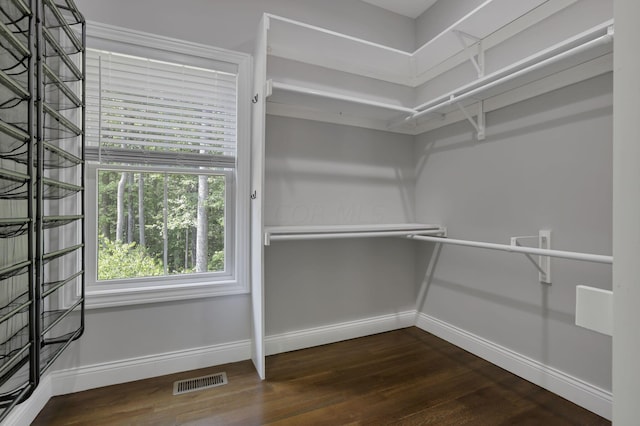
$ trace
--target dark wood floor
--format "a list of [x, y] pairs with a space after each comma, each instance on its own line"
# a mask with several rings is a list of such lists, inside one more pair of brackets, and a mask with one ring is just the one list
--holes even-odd
[[[52, 398], [35, 421], [34, 425], [253, 425], [267, 424], [288, 425], [464, 425], [607, 425], [608, 421], [437, 338], [416, 328], [408, 328], [378, 335], [267, 357], [268, 380], [259, 380], [250, 362], [243, 362], [123, 384]], [[172, 397], [173, 381], [222, 371], [227, 373], [229, 383], [224, 386]]]

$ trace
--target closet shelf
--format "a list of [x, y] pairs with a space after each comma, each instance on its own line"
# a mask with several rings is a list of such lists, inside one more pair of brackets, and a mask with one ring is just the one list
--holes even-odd
[[13, 407], [24, 400], [32, 391], [32, 386], [30, 383], [26, 383], [22, 382], [18, 387], [9, 391], [4, 392], [0, 394], [0, 409], [10, 410], [12, 406]]
[[[20, 141], [27, 142], [30, 140], [30, 136], [27, 133], [13, 125], [2, 120], [0, 120], [0, 131]], [[7, 142], [3, 141], [2, 144], [3, 145]]]
[[30, 52], [28, 48], [24, 44], [24, 43], [17, 38], [13, 31], [2, 22], [0, 22], [0, 35], [6, 39], [13, 48], [15, 50], [11, 53], [19, 55], [16, 57], [21, 57], [25, 58], [30, 56]]
[[84, 216], [80, 215], [69, 215], [65, 216], [47, 216], [42, 219], [44, 229], [49, 229], [66, 225], [75, 222], [84, 218]]
[[29, 92], [25, 89], [21, 83], [17, 81], [10, 75], [2, 70], [0, 70], [0, 85], [5, 88], [7, 88], [10, 90], [21, 99], [24, 100], [31, 98]]
[[268, 246], [273, 241], [309, 240], [351, 238], [384, 237], [419, 235], [435, 235], [443, 233], [443, 229], [437, 225], [423, 224], [370, 224], [368, 225], [334, 225], [312, 226], [265, 226], [264, 237], [264, 245]]
[[[416, 84], [426, 81], [419, 76], [428, 74], [436, 68], [451, 58], [465, 52], [465, 46], [473, 50], [473, 54], [478, 53], [477, 42], [486, 38], [522, 17], [539, 6], [546, 2], [546, 0], [520, 0], [516, 2], [509, 0], [490, 0], [482, 3], [474, 9], [415, 51], [412, 56], [416, 70]], [[532, 24], [525, 22], [519, 26], [523, 29]], [[486, 49], [492, 46], [482, 46]]]
[[268, 96], [269, 107], [274, 104], [301, 107], [315, 111], [332, 111], [336, 113], [354, 117], [358, 117], [385, 122], [402, 117], [412, 116], [418, 112], [414, 109], [400, 105], [382, 102], [351, 95], [342, 94], [314, 88], [295, 85], [269, 80], [267, 84], [269, 89]]
[[267, 51], [269, 55], [329, 68], [400, 84], [409, 85], [411, 54], [403, 51], [342, 34], [322, 28], [275, 15], [265, 14], [265, 25], [268, 30], [268, 36]]
[[58, 122], [66, 129], [72, 133], [76, 136], [82, 135], [82, 130], [78, 126], [73, 123], [67, 118], [61, 114], [51, 106], [43, 102], [43, 108], [45, 113], [49, 115]]
[[82, 187], [75, 185], [67, 183], [61, 182], [51, 179], [47, 178], [43, 178], [44, 188], [43, 197], [48, 200], [55, 200], [64, 198], [82, 191]]
[[40, 357], [40, 373], [42, 373], [50, 367], [72, 342], [80, 337], [83, 332], [83, 328], [81, 327], [73, 331], [54, 339], [44, 339], [42, 342], [42, 347]]
[[32, 220], [29, 218], [2, 218], [0, 221], [0, 238], [11, 238], [26, 234], [28, 232], [29, 224]]
[[[9, 159], [21, 163], [26, 164], [27, 160], [28, 149], [27, 142], [13, 138], [9, 138], [2, 135], [0, 138], [0, 159]], [[0, 119], [0, 131], [2, 130], [2, 126], [5, 124]]]
[[82, 159], [48, 142], [43, 142], [44, 150], [44, 158], [43, 160], [45, 169], [54, 169], [72, 167], [83, 163]]
[[0, 199], [24, 199], [27, 197], [28, 189], [29, 176], [22, 173], [1, 169], [0, 170]]
[[[404, 51], [301, 22], [266, 13], [268, 33], [268, 51], [270, 55], [369, 77], [393, 83], [414, 87], [462, 62], [450, 59], [465, 55], [466, 46], [473, 47], [477, 40], [493, 35], [495, 44], [527, 28], [564, 7], [550, 4], [545, 0], [486, 0], [474, 9], [413, 52]], [[523, 16], [539, 7], [535, 16], [525, 20]], [[501, 38], [494, 34], [509, 25], [510, 27]]]
[[[19, 11], [23, 17], [31, 16], [32, 12], [29, 6], [22, 0], [13, 0], [10, 2], [14, 3], [14, 4]], [[12, 17], [13, 20], [18, 19]]]
[[55, 326], [59, 324], [75, 310], [80, 306], [83, 301], [84, 300], [80, 299], [67, 309], [62, 310], [48, 311], [43, 312], [42, 316], [42, 320], [44, 325], [41, 335], [44, 336], [52, 330]]
[[[43, 321], [46, 325], [41, 335], [41, 344], [40, 369], [41, 373], [47, 369], [71, 343], [82, 335], [84, 328], [80, 319], [76, 316], [69, 315], [74, 312], [79, 314], [82, 312], [84, 299], [81, 298], [70, 307], [68, 309], [45, 312], [43, 314]], [[66, 330], [72, 329], [72, 331], [66, 331], [63, 335], [47, 336], [47, 334], [52, 334], [55, 327], [64, 320], [76, 319], [78, 322], [77, 326], [66, 321], [65, 326]]]
[[29, 267], [32, 263], [29, 261], [24, 261], [8, 266], [0, 268], [0, 281], [16, 276], [20, 275], [27, 272]]
[[0, 366], [0, 386], [5, 387], [10, 383], [14, 381], [15, 374], [17, 373], [28, 363], [29, 359], [28, 352], [32, 345], [28, 344], [16, 352], [14, 356], [11, 357], [11, 359], [7, 360], [7, 363]]
[[83, 247], [85, 244], [78, 244], [70, 247], [47, 253], [42, 256], [44, 264], [46, 263], [66, 255], [75, 251]]
[[70, 12], [73, 16], [73, 21], [69, 22], [72, 24], [79, 24], [84, 22], [84, 18], [75, 4], [74, 0], [64, 0], [64, 5], [58, 4], [59, 9], [65, 12]]
[[[47, 15], [45, 12], [45, 26], [50, 29], [53, 28], [61, 28], [73, 45], [74, 50], [67, 53], [72, 53], [81, 52], [83, 49], [83, 45], [70, 25], [76, 24], [79, 22], [68, 22], [58, 6], [53, 0], [44, 0], [43, 3], [47, 6], [47, 10], [51, 12], [51, 13], [59, 25], [51, 25]], [[68, 2], [66, 7], [69, 7]]]
[[0, 343], [0, 382], [4, 383], [10, 374], [9, 374], [22, 361], [26, 358], [28, 358], [28, 351], [31, 345], [29, 333], [29, 327], [25, 325], [14, 333], [4, 341]]
[[[464, 109], [486, 100], [496, 100], [508, 104], [523, 100], [539, 89], [530, 89], [542, 80], [575, 68], [573, 77], [560, 77], [567, 85], [588, 77], [582, 68], [602, 73], [606, 61], [611, 62], [613, 31], [613, 19], [601, 24], [489, 74], [484, 76], [484, 69], [479, 70], [480, 77], [456, 89], [414, 106], [383, 102], [376, 94], [355, 95], [326, 90], [313, 83], [291, 83], [268, 79], [266, 91], [268, 114], [308, 119], [415, 135], [431, 129], [438, 121], [449, 124], [467, 118], [476, 128], [481, 139], [484, 132], [484, 112], [506, 105], [492, 106], [487, 109], [479, 104], [479, 112]], [[468, 54], [466, 58], [479, 67], [478, 59], [474, 58], [480, 40], [484, 41], [488, 36], [495, 45], [495, 32], [510, 26], [501, 37], [506, 38], [544, 19], [554, 7], [541, 0], [525, 0], [515, 5], [506, 0], [488, 0], [412, 54], [277, 16], [266, 14], [268, 54], [383, 81], [415, 87], [445, 71], [442, 64], [457, 56]], [[533, 17], [521, 18], [540, 5]], [[448, 69], [464, 62], [456, 59]], [[468, 41], [467, 48], [474, 48], [473, 53], [464, 47]], [[472, 120], [475, 115], [481, 117], [476, 121]], [[507, 98], [500, 96], [512, 92]]]
[[77, 278], [82, 276], [84, 274], [84, 270], [76, 273], [65, 279], [51, 282], [44, 283], [42, 286], [43, 293], [42, 294], [42, 299], [47, 297], [58, 290], [63, 287], [67, 284], [73, 281]]
[[469, 103], [474, 103], [522, 86], [545, 77], [587, 62], [612, 52], [613, 30], [613, 20], [609, 20], [593, 28], [492, 73], [422, 104], [415, 108], [418, 112], [408, 119], [417, 119], [430, 113], [445, 114], [456, 109], [458, 104], [465, 105]]
[[[43, 142], [43, 165], [44, 169], [57, 169], [73, 167], [84, 163], [82, 159], [76, 155], [48, 142]], [[14, 161], [21, 164], [27, 164], [28, 158], [28, 151], [27, 142], [12, 140], [8, 138], [0, 138], [0, 158]], [[34, 166], [36, 166], [37, 161], [34, 160]]]
[[49, 30], [45, 27], [43, 27], [42, 32], [45, 40], [51, 47], [56, 54], [57, 55], [52, 55], [47, 52], [46, 57], [47, 59], [54, 58], [59, 58], [73, 74], [77, 80], [82, 80], [82, 72], [78, 67], [71, 59], [62, 47]]
[[19, 295], [10, 302], [0, 309], [0, 325], [16, 314], [22, 311], [23, 313], [30, 306], [32, 302], [29, 298], [28, 290]]
[[[67, 108], [78, 108], [82, 106], [82, 100], [76, 95], [72, 89], [67, 86], [62, 80], [47, 64], [43, 64], [43, 69], [47, 79], [45, 84], [54, 85], [65, 96], [67, 100], [71, 102], [71, 105], [67, 106]], [[62, 106], [64, 103], [64, 101], [58, 101], [58, 104]], [[48, 103], [53, 104], [49, 100]]]

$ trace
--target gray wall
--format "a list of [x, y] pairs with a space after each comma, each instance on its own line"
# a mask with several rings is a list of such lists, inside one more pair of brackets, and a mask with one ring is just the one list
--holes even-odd
[[[476, 142], [471, 128], [466, 121], [420, 136], [415, 148], [418, 161], [416, 189], [417, 220], [446, 224], [450, 237], [507, 244], [511, 236], [536, 235], [539, 229], [552, 229], [552, 248], [590, 253], [611, 254], [612, 120], [612, 77], [608, 74], [487, 114], [487, 140]], [[575, 310], [575, 287], [581, 284], [611, 289], [611, 266], [552, 259], [552, 286], [539, 284], [537, 271], [524, 256], [472, 248], [445, 246], [442, 251], [421, 310], [425, 313], [606, 389], [611, 389], [611, 338], [573, 325]], [[426, 261], [418, 269], [419, 278], [425, 276]], [[425, 255], [430, 247], [422, 247]]]
[[59, 369], [105, 363], [140, 357], [240, 341], [249, 339], [250, 301], [246, 295], [238, 295], [196, 300], [180, 301], [112, 308], [96, 309], [88, 310], [86, 314], [86, 330], [81, 339], [74, 343], [56, 366]]
[[[279, 117], [268, 116], [266, 135], [265, 225], [318, 225], [372, 223], [404, 223], [413, 221], [413, 137], [352, 127]], [[412, 242], [392, 238], [294, 242], [274, 242], [265, 249], [265, 306], [267, 335], [278, 333], [411, 310], [415, 308], [414, 281], [415, 268]]]

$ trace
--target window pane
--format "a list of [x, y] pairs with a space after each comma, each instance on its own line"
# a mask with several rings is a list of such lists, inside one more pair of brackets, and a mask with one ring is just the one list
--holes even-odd
[[195, 273], [224, 271], [225, 183], [225, 175], [205, 175], [153, 172], [98, 170], [98, 280], [105, 280], [157, 276], [182, 275]]

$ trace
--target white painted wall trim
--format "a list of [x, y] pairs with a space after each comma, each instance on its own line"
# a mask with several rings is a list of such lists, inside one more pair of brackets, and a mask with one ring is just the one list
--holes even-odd
[[3, 425], [14, 425], [18, 426], [29, 425], [46, 404], [51, 397], [96, 388], [186, 371], [250, 359], [250, 348], [252, 343], [248, 340], [240, 341], [166, 353], [132, 358], [110, 362], [50, 372], [43, 377], [39, 385], [29, 399], [14, 409], [5, 420]]
[[3, 426], [23, 426], [30, 425], [52, 396], [54, 396], [52, 392], [52, 382], [50, 374], [45, 374], [41, 379], [39, 384], [28, 400], [17, 406], [12, 410], [2, 423]]
[[481, 337], [423, 313], [419, 313], [416, 319], [416, 326], [461, 348], [552, 392], [607, 419], [612, 420], [612, 393], [576, 378]]
[[[569, 400], [608, 419], [612, 417], [612, 394], [595, 386], [452, 325], [431, 316], [413, 311], [406, 311], [397, 313], [273, 335], [266, 338], [266, 353], [269, 355], [331, 343], [408, 327], [414, 325], [521, 377]], [[248, 339], [229, 343], [122, 360], [51, 372], [44, 376], [31, 398], [14, 409], [2, 425], [29, 425], [51, 397], [100, 387], [250, 359], [251, 343]]]
[[[106, 386], [202, 368], [251, 359], [251, 340], [245, 340], [211, 346], [139, 357], [51, 372], [45, 376], [31, 398], [15, 408], [2, 425], [29, 425], [46, 404], [51, 397]], [[331, 343], [413, 326], [415, 319], [415, 310], [393, 314], [285, 333], [267, 337], [267, 354], [273, 354]]]
[[51, 372], [53, 383], [52, 390], [54, 395], [61, 395], [106, 386], [202, 368], [250, 359], [250, 340], [220, 344], [211, 346], [133, 358]]
[[415, 321], [415, 310], [386, 315], [325, 326], [279, 334], [265, 337], [266, 355], [270, 355], [346, 340], [413, 326]]

